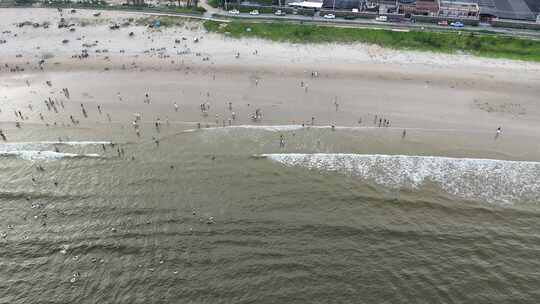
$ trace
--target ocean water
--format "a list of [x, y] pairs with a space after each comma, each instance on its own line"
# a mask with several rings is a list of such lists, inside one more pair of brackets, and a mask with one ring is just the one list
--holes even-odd
[[[540, 299], [540, 219], [538, 207], [540, 164], [535, 162], [378, 154], [342, 153], [346, 141], [340, 139], [342, 130], [333, 132], [327, 128], [304, 130], [293, 126], [252, 128], [244, 126], [172, 133], [161, 140], [158, 147], [152, 140], [117, 142], [113, 145], [105, 135], [101, 140], [72, 136], [69, 142], [41, 141], [10, 142], [0, 145], [1, 244], [0, 249], [0, 303], [537, 303]], [[279, 134], [286, 134], [286, 148], [279, 148]], [[125, 150], [125, 155], [117, 155], [118, 146]]]

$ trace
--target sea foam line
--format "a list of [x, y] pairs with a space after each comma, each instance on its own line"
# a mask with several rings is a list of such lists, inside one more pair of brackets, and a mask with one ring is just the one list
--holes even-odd
[[[244, 129], [259, 130], [273, 132], [283, 132], [300, 130], [305, 129], [305, 130], [314, 129], [323, 129], [332, 130], [332, 125], [294, 125], [236, 125], [220, 127], [220, 126], [197, 129], [189, 129], [182, 131], [185, 133], [193, 132], [199, 130], [212, 131], [219, 130]], [[426, 128], [410, 127], [406, 128], [402, 127], [388, 127], [366, 126], [334, 126], [335, 130], [351, 131], [374, 130], [374, 129], [381, 130], [401, 130], [405, 129], [409, 131], [419, 131], [442, 132], [456, 132], [479, 133], [489, 133], [484, 130], [466, 130], [447, 128]]]
[[49, 148], [51, 146], [57, 146], [61, 145], [72, 146], [82, 146], [103, 145], [107, 145], [112, 142], [106, 141], [29, 141], [27, 142], [12, 142], [0, 143], [0, 150], [7, 151], [32, 150]]
[[18, 151], [0, 151], [0, 156], [7, 157], [16, 157], [21, 159], [33, 161], [38, 160], [56, 160], [66, 158], [81, 158], [88, 157], [95, 158], [101, 156], [98, 154], [85, 154], [65, 153], [50, 151], [25, 150], [20, 150]]
[[489, 159], [458, 158], [427, 156], [387, 155], [338, 154], [264, 154], [261, 155], [286, 166], [299, 166], [314, 169], [349, 173], [373, 181], [378, 184], [394, 188], [408, 187], [417, 188], [429, 181], [435, 183], [448, 193], [468, 199], [478, 199], [489, 202], [509, 204], [519, 201], [540, 201], [540, 162], [522, 161], [512, 161]]

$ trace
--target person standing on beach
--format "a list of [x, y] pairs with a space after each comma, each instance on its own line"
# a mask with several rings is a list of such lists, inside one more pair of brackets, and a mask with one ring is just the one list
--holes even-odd
[[149, 93], [145, 93], [145, 98], [144, 103], [150, 104], [150, 100]]
[[406, 130], [404, 129], [402, 133], [402, 138], [403, 140], [406, 136]]
[[156, 122], [155, 120], [155, 127], [157, 132], [159, 133], [160, 131], [160, 127], [161, 121], [160, 123], [160, 118], [157, 118]]
[[86, 118], [88, 117], [86, 110], [84, 107], [84, 106], [81, 102], [81, 108], [83, 116]]
[[280, 134], [280, 148], [284, 148], [285, 146], [285, 142], [283, 134]]
[[502, 131], [502, 128], [499, 126], [496, 131], [495, 139], [499, 139], [497, 138], [501, 135]]

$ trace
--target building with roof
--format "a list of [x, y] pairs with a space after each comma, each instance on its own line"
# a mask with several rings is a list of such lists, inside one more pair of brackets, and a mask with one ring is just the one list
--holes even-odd
[[478, 4], [474, 3], [467, 2], [449, 1], [440, 1], [439, 10], [438, 15], [442, 17], [453, 18], [479, 18], [479, 8]]
[[324, 0], [322, 6], [324, 8], [329, 9], [333, 9], [335, 6], [335, 9], [347, 10], [358, 9], [362, 9], [365, 5], [366, 0]]
[[416, 0], [415, 5], [415, 14], [422, 15], [427, 15], [434, 16], [438, 14], [439, 8], [439, 0]]
[[396, 4], [399, 8], [399, 11], [406, 14], [416, 14], [434, 16], [440, 13], [443, 15], [464, 15], [471, 16], [475, 15], [483, 19], [497, 18], [535, 21], [540, 13], [540, 0], [400, 0], [396, 2], [395, 0], [324, 0], [322, 7], [328, 9], [349, 10], [353, 8], [357, 8], [374, 11], [379, 9], [380, 6], [391, 7]]

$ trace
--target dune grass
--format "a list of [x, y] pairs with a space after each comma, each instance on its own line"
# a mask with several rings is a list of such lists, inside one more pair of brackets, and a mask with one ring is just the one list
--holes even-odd
[[226, 34], [235, 37], [255, 37], [278, 41], [297, 43], [328, 43], [332, 42], [347, 43], [359, 42], [373, 44], [388, 48], [427, 51], [449, 53], [466, 53], [478, 56], [496, 58], [502, 58], [540, 62], [540, 41], [467, 32], [434, 32], [420, 31], [400, 32], [385, 30], [350, 28], [295, 24], [279, 22], [267, 23], [262, 23], [235, 21], [228, 23], [223, 23], [212, 21], [205, 21], [204, 26], [208, 31]]

